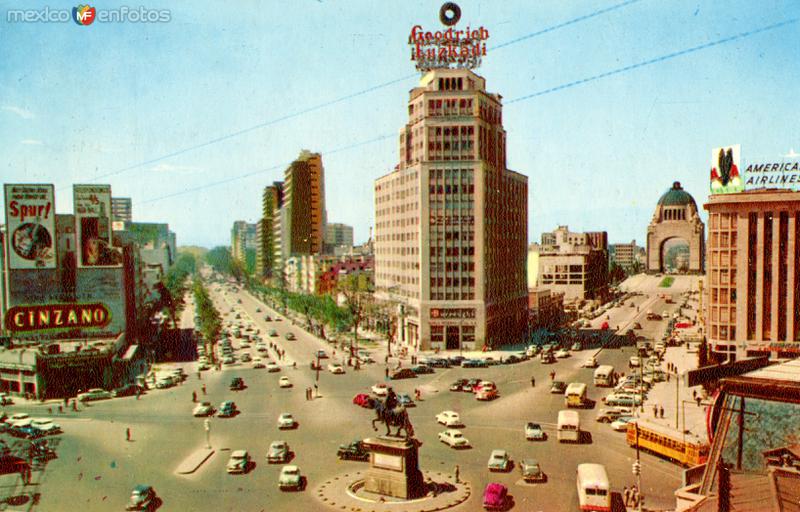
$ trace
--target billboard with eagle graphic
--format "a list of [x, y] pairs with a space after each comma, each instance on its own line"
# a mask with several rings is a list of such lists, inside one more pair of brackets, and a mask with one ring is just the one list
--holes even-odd
[[740, 145], [731, 145], [731, 146], [715, 148], [712, 150], [711, 161], [710, 184], [710, 190], [711, 194], [721, 194], [736, 193], [744, 191], [744, 181], [740, 175], [741, 160]]

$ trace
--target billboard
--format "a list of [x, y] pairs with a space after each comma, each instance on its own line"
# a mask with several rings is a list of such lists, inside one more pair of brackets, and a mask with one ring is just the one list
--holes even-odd
[[73, 200], [77, 238], [76, 242], [78, 253], [78, 267], [87, 267], [120, 266], [122, 262], [122, 254], [120, 249], [112, 246], [111, 201], [111, 185], [73, 185]]
[[56, 269], [56, 254], [54, 188], [52, 184], [5, 184], [5, 200], [7, 235], [7, 252], [9, 269]]
[[711, 194], [722, 194], [735, 193], [744, 191], [744, 181], [740, 175], [741, 162], [740, 145], [733, 145], [729, 146], [714, 148], [711, 155], [710, 190]]
[[12, 332], [43, 331], [58, 329], [99, 328], [107, 326], [111, 320], [111, 312], [105, 304], [99, 303], [80, 304], [70, 303], [68, 304], [57, 304], [16, 306], [9, 309], [6, 315], [5, 322], [6, 329]]
[[[748, 190], [765, 189], [780, 189], [796, 191], [800, 189], [800, 161], [787, 160], [782, 162], [751, 163], [747, 165], [745, 172], [745, 188]], [[788, 158], [793, 155], [787, 155]]]

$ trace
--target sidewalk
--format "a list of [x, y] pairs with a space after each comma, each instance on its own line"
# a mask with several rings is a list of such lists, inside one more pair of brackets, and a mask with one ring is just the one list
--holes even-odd
[[[674, 372], [669, 377], [669, 381], [657, 383], [651, 389], [645, 402], [643, 417], [648, 420], [680, 431], [684, 430], [706, 442], [706, 408], [711, 402], [704, 399], [699, 407], [693, 396], [693, 391], [700, 395], [702, 391], [699, 387], [691, 388], [686, 387], [685, 378], [685, 372], [697, 368], [697, 354], [687, 352], [687, 345], [676, 347], [668, 347], [662, 365], [665, 370], [669, 362], [677, 367], [677, 377]], [[655, 418], [653, 414], [653, 406], [664, 407], [664, 418]]]

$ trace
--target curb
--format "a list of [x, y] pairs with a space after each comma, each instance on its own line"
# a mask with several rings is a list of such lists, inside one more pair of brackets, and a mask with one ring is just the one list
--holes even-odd
[[192, 454], [183, 461], [176, 471], [177, 474], [183, 474], [181, 475], [191, 474], [195, 472], [215, 453], [215, 449], [206, 449], [204, 448], [197, 451]]

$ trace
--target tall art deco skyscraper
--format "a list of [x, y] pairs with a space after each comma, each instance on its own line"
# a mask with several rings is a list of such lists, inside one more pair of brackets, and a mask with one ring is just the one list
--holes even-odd
[[375, 252], [376, 298], [396, 304], [401, 326], [397, 338], [422, 349], [477, 349], [521, 341], [526, 330], [527, 302], [526, 267], [527, 224], [527, 177], [506, 168], [506, 135], [502, 125], [501, 95], [486, 92], [484, 79], [468, 69], [442, 69], [429, 70], [411, 92], [408, 107], [409, 121], [399, 133], [400, 160], [394, 171], [375, 181]]

